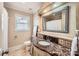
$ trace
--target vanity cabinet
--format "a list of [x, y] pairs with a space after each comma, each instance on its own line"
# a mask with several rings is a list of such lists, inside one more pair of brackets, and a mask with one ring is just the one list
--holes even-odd
[[34, 46], [31, 47], [33, 47], [32, 50], [33, 51], [32, 54], [34, 56], [51, 56], [49, 54], [41, 50]]
[[[52, 36], [44, 35], [45, 34], [41, 34], [39, 35], [38, 33], [39, 39], [41, 39], [40, 36], [41, 37], [45, 40], [49, 39], [52, 44], [50, 48], [46, 50], [48, 50], [52, 49], [51, 52], [53, 57], [53, 53], [58, 53], [58, 56], [70, 56], [71, 46], [72, 40], [69, 40], [64, 38], [60, 38]], [[45, 52], [35, 47], [34, 46], [33, 53], [34, 51], [34, 55], [37, 55], [40, 56], [38, 55], [43, 56], [47, 56], [49, 55]], [[52, 47], [53, 45], [54, 43], [54, 47]], [[49, 38], [46, 38], [47, 37]]]

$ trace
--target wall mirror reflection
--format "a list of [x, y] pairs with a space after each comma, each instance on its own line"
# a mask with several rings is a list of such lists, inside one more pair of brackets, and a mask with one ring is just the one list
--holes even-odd
[[67, 7], [59, 8], [58, 10], [58, 8], [54, 10], [51, 11], [53, 12], [45, 16], [43, 16], [43, 30], [45, 31], [49, 31], [60, 32], [64, 32], [68, 33], [69, 31], [69, 6], [65, 6]]

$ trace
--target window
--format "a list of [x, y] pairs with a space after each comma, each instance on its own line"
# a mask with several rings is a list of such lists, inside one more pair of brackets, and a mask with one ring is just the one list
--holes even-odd
[[29, 29], [29, 24], [30, 20], [29, 22], [30, 18], [29, 16], [18, 15], [17, 14], [15, 18], [16, 22], [15, 21], [16, 25], [16, 29], [14, 30], [19, 31], [28, 31]]

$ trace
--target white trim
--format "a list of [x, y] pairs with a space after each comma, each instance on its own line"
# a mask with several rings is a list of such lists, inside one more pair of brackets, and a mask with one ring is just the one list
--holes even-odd
[[2, 47], [4, 51], [8, 50], [8, 14], [7, 10], [3, 7], [2, 18]]
[[21, 44], [13, 47], [11, 47], [9, 49], [9, 51], [14, 50], [16, 50], [21, 48], [26, 45], [22, 44]]
[[0, 53], [2, 50], [2, 48], [0, 48]]
[[2, 56], [2, 48], [0, 48], [0, 56]]

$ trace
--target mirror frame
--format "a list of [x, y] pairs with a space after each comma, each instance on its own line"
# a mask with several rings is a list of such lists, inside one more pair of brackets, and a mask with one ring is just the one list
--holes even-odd
[[[46, 28], [45, 23], [44, 16], [42, 16], [42, 25], [43, 31], [54, 32], [67, 33], [69, 33], [69, 6], [64, 7], [61, 11], [64, 10], [68, 10], [66, 11], [65, 24], [65, 31], [61, 31], [57, 30], [59, 31], [51, 30], [46, 30]], [[55, 12], [50, 13], [53, 14]]]

